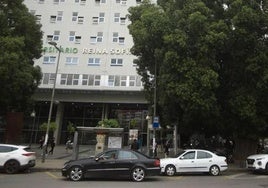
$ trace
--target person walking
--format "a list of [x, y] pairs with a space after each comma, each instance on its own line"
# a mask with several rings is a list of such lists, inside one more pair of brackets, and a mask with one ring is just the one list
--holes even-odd
[[50, 142], [51, 150], [50, 148], [49, 154], [53, 155], [55, 144], [55, 137], [53, 137]]
[[169, 154], [170, 144], [171, 146], [170, 140], [168, 139], [165, 144], [164, 147], [165, 158], [167, 158]]
[[131, 145], [131, 150], [137, 151], [139, 148], [139, 142], [138, 144], [137, 139], [134, 139], [133, 143]]
[[39, 149], [43, 149], [44, 140], [44, 136], [43, 135], [39, 141], [39, 145], [40, 143]]

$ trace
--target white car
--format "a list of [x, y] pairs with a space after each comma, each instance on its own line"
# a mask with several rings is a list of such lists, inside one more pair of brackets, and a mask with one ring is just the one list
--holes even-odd
[[223, 171], [227, 170], [228, 166], [226, 161], [226, 157], [222, 156], [219, 156], [211, 152], [206, 150], [194, 149], [186, 149], [188, 150], [183, 150], [178, 153], [174, 158], [166, 158], [160, 159], [161, 173], [171, 176], [175, 175], [176, 173], [195, 172], [208, 172], [212, 175], [215, 176], [219, 175], [221, 171]]
[[251, 155], [247, 157], [246, 162], [247, 168], [254, 171], [259, 171], [268, 172], [268, 154], [254, 154], [256, 155]]
[[28, 146], [24, 146], [5, 144], [0, 144], [0, 169], [4, 169], [5, 172], [9, 174], [13, 174], [18, 172], [20, 170], [27, 170], [31, 167], [34, 167], [36, 163], [36, 156], [35, 152], [32, 152]]

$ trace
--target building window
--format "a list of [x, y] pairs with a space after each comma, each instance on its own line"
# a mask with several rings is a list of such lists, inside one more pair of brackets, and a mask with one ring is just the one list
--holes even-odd
[[113, 35], [113, 42], [117, 43], [118, 41], [118, 32], [114, 32]]
[[41, 15], [36, 15], [36, 23], [39, 24], [41, 23]]
[[65, 0], [53, 0], [54, 4], [57, 4], [65, 2]]
[[121, 5], [126, 5], [127, 4], [127, 0], [121, 0]]
[[52, 35], [47, 35], [47, 41], [58, 41], [59, 39], [60, 31], [54, 31], [54, 34]]
[[114, 22], [117, 23], [120, 21], [120, 13], [115, 13], [114, 16]]
[[50, 23], [55, 23], [56, 21], [57, 16], [51, 15], [50, 18]]
[[80, 16], [78, 18], [78, 24], [83, 24], [84, 20], [84, 17]]
[[125, 41], [125, 37], [119, 37], [119, 44], [124, 44]]
[[69, 65], [77, 65], [78, 63], [78, 57], [66, 57], [66, 64]]
[[78, 20], [78, 12], [73, 12], [72, 15], [72, 21], [75, 22]]
[[83, 75], [82, 78], [82, 85], [95, 86], [100, 86], [101, 76], [99, 75]]
[[126, 18], [125, 17], [121, 17], [120, 20], [120, 24], [123, 25], [126, 23]]
[[141, 0], [136, 0], [136, 3], [139, 4], [143, 1]]
[[97, 36], [91, 36], [90, 39], [90, 43], [101, 43], [103, 40], [103, 32], [99, 32], [98, 31]]
[[100, 15], [98, 17], [94, 16], [96, 17], [92, 17], [92, 23], [94, 24], [103, 23], [105, 20], [105, 13], [102, 12], [98, 14]]
[[46, 1], [44, 0], [38, 0], [39, 3], [42, 4]]
[[75, 36], [75, 42], [76, 44], [80, 44], [81, 42], [81, 36]]
[[61, 74], [61, 79], [60, 84], [63, 85], [78, 85], [79, 81], [79, 74]]
[[104, 22], [105, 13], [99, 13], [99, 21], [100, 23]]
[[119, 59], [121, 58], [117, 59], [113, 58], [111, 60], [111, 66], [122, 66], [123, 64], [123, 59]]
[[56, 60], [56, 56], [44, 56], [43, 60], [43, 64], [55, 64]]
[[86, 0], [75, 0], [75, 3], [80, 3], [81, 5], [85, 5], [86, 4]]
[[54, 84], [56, 74], [54, 73], [44, 73], [43, 76], [42, 84], [48, 85], [49, 84]]
[[73, 42], [75, 39], [75, 31], [70, 31], [69, 34], [69, 41]]
[[63, 11], [58, 11], [57, 14], [57, 21], [60, 21], [58, 22], [62, 21], [63, 17]]
[[89, 58], [88, 62], [88, 66], [99, 66], [100, 64], [100, 58]]
[[141, 77], [139, 76], [130, 76], [129, 79], [129, 86], [131, 87], [138, 86], [138, 87], [142, 85]]
[[106, 2], [106, 0], [95, 0], [95, 3], [98, 4], [105, 4]]
[[113, 35], [112, 42], [122, 44], [124, 44], [125, 40], [125, 37], [119, 37], [119, 36], [118, 32], [113, 32]]
[[127, 76], [121, 76], [120, 79], [120, 86], [126, 86], [127, 80]]

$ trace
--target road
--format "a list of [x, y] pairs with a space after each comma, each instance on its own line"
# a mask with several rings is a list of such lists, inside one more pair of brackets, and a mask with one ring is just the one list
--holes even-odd
[[19, 174], [11, 175], [0, 173], [0, 188], [26, 188], [30, 187], [41, 188], [86, 188], [90, 187], [97, 188], [138, 188], [136, 187], [145, 188], [212, 188], [268, 188], [268, 175], [258, 175], [245, 172], [240, 172], [229, 174], [223, 174], [219, 176], [215, 177], [203, 174], [191, 175], [178, 175], [173, 177], [161, 176], [153, 177], [149, 177], [143, 182], [133, 182], [127, 179], [123, 180], [99, 179], [89, 179], [79, 182], [72, 182], [61, 176], [60, 172], [32, 172], [28, 173], [23, 173]]

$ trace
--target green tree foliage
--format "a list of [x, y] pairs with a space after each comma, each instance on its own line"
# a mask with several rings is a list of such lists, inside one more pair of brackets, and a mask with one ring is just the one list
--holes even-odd
[[[58, 124], [57, 126], [56, 122], [50, 122], [49, 129], [50, 132], [55, 132], [53, 131], [57, 130]], [[44, 123], [40, 125], [40, 130], [42, 131], [46, 131], [47, 129], [48, 123]]]
[[212, 0], [159, 0], [157, 5], [145, 0], [140, 6], [129, 9], [131, 23], [129, 29], [134, 41], [132, 53], [137, 56], [138, 73], [142, 76], [145, 83], [145, 91], [152, 102], [152, 93], [156, 77], [158, 112], [164, 123], [177, 123], [182, 130], [208, 130], [219, 131], [226, 130], [242, 137], [255, 137], [263, 132], [267, 131], [268, 121], [267, 117], [268, 95], [268, 86], [267, 82], [268, 72], [267, 24], [268, 20], [267, 1], [225, 0], [220, 1]]
[[29, 13], [22, 0], [11, 1], [9, 0], [0, 0], [0, 25], [1, 23], [0, 32], [0, 83], [1, 87], [0, 94], [0, 108], [2, 112], [11, 111], [25, 111], [31, 101], [31, 97], [38, 85], [41, 78], [41, 72], [40, 67], [34, 67], [33, 64], [34, 64], [33, 60], [38, 58], [41, 56], [42, 38], [41, 26], [36, 23], [36, 18]]
[[113, 128], [119, 128], [120, 127], [118, 121], [115, 119], [105, 119], [98, 122], [98, 127]]

